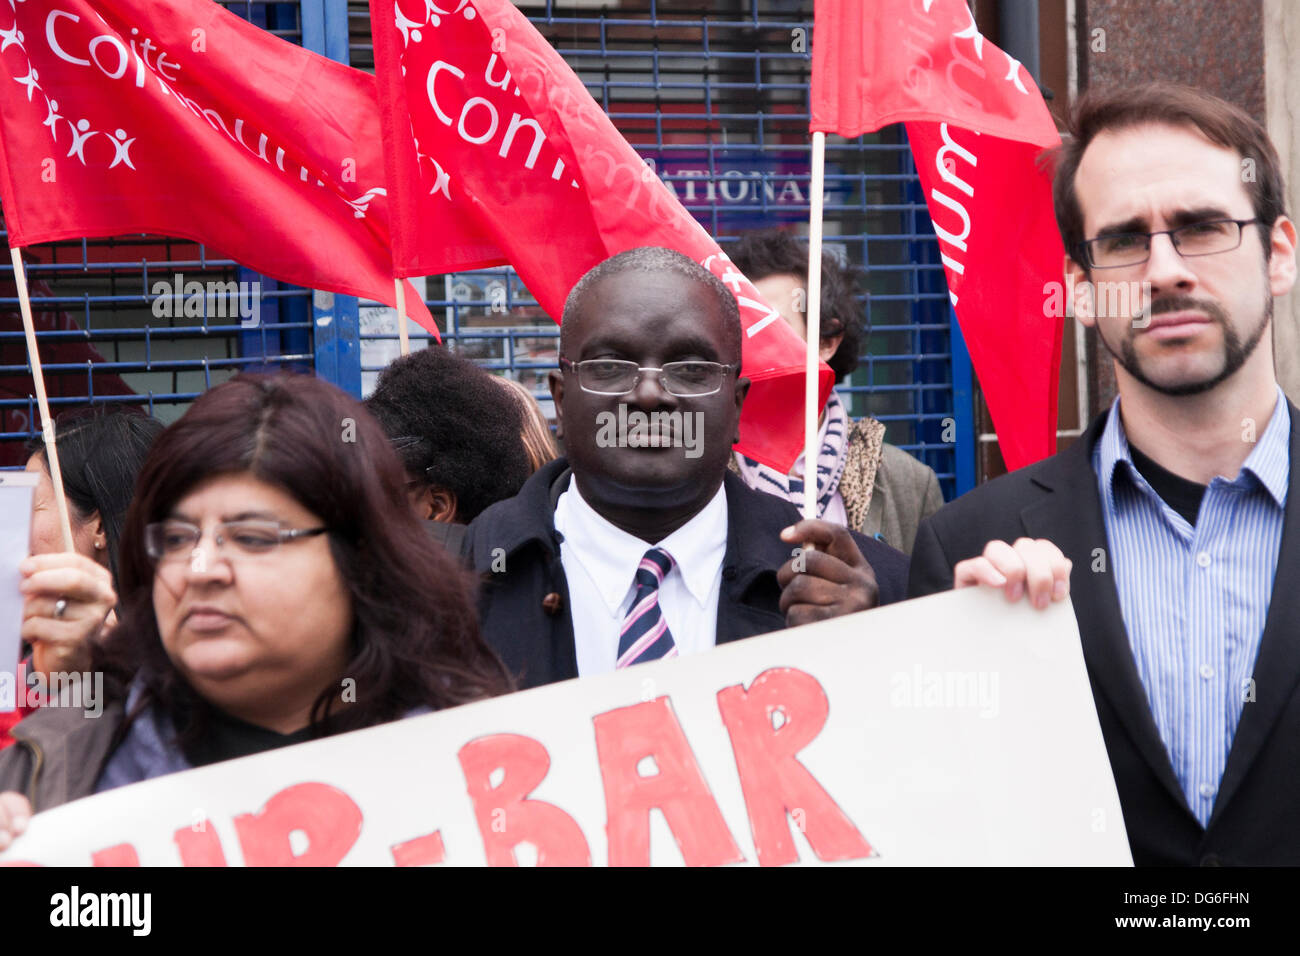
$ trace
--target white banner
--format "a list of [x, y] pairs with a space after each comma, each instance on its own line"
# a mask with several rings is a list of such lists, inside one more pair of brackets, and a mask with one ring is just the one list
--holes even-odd
[[39, 479], [35, 473], [25, 472], [0, 474], [0, 714], [13, 711], [20, 699], [25, 700], [25, 687], [19, 687], [17, 676], [20, 652], [23, 598], [18, 588], [22, 577], [17, 566], [28, 556], [33, 495]]
[[705, 654], [556, 685], [132, 785], [40, 814], [1, 860], [67, 865], [286, 865], [552, 864], [679, 865], [855, 863], [873, 865], [1127, 865], [1131, 862], [1122, 816], [1084, 666], [1075, 619], [1068, 601], [1042, 613], [980, 588], [940, 595], [727, 645]]

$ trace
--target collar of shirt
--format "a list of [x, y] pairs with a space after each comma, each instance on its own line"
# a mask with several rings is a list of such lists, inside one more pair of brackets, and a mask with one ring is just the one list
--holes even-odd
[[662, 540], [652, 545], [620, 529], [601, 516], [582, 496], [574, 479], [558, 500], [555, 512], [555, 527], [596, 586], [611, 615], [617, 615], [633, 586], [635, 572], [646, 551], [653, 547], [664, 548], [677, 562], [670, 574], [679, 574], [694, 600], [703, 607], [708, 600], [725, 555], [727, 536], [727, 507], [723, 485], [705, 507], [685, 524]]
[[[1275, 408], [1262, 434], [1257, 436], [1255, 445], [1233, 480], [1220, 479], [1231, 485], [1244, 485], [1248, 474], [1253, 476], [1281, 508], [1285, 508], [1289, 483], [1289, 438], [1292, 425], [1286, 396], [1278, 385]], [[1105, 427], [1097, 445], [1096, 462], [1102, 485], [1113, 498], [1113, 483], [1116, 469], [1121, 462], [1125, 463], [1128, 475], [1143, 492], [1151, 495], [1155, 493], [1134, 465], [1120, 415], [1120, 401], [1118, 397], [1111, 407]]]

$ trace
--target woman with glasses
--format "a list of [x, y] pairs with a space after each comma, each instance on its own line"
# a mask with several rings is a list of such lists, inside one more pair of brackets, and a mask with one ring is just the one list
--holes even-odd
[[43, 708], [13, 729], [18, 745], [0, 755], [0, 791], [18, 791], [0, 800], [0, 846], [21, 828], [27, 807], [39, 811], [69, 800], [153, 777], [484, 698], [509, 689], [501, 664], [480, 638], [468, 576], [430, 538], [406, 503], [404, 471], [379, 424], [357, 403], [329, 384], [307, 376], [239, 377], [206, 393], [158, 439], [142, 471], [123, 533], [120, 561], [122, 620], [94, 660], [108, 675], [112, 701], [98, 720], [67, 708]]

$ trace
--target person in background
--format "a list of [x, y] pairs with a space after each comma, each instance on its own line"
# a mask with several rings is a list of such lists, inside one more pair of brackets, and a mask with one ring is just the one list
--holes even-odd
[[532, 471], [534, 472], [559, 456], [548, 422], [538, 402], [529, 389], [522, 384], [508, 377], [501, 377], [496, 379], [507, 388], [519, 403], [524, 420], [522, 438]]
[[[73, 533], [75, 551], [65, 552], [46, 451], [40, 437], [29, 443], [26, 470], [39, 476], [33, 499], [28, 556], [20, 566], [20, 591], [24, 599], [21, 640], [33, 650], [21, 671], [16, 686], [27, 688], [26, 673], [71, 672], [85, 670], [89, 644], [113, 625], [121, 528], [131, 499], [137, 474], [163, 424], [130, 408], [100, 408], [59, 417], [55, 432], [62, 477]], [[8, 730], [28, 712], [22, 706], [8, 714], [0, 714], [0, 750], [13, 742]]]
[[523, 439], [524, 421], [518, 402], [481, 366], [438, 345], [397, 359], [381, 372], [375, 389], [364, 405], [384, 428], [407, 471], [407, 494], [415, 516], [432, 522], [429, 529], [450, 551], [457, 552], [463, 539], [463, 528], [491, 503], [513, 496], [533, 471]]
[[120, 562], [121, 620], [103, 645], [91, 650], [108, 677], [108, 704], [97, 718], [67, 707], [43, 707], [13, 729], [18, 744], [0, 755], [0, 808], [0, 848], [7, 844], [32, 812], [134, 782], [493, 696], [510, 688], [504, 669], [480, 637], [472, 599], [473, 579], [431, 539], [409, 508], [403, 469], [380, 426], [358, 402], [314, 376], [240, 376], [203, 394], [156, 442], [144, 467], [122, 533]]
[[[943, 497], [934, 471], [908, 453], [884, 441], [886, 425], [870, 417], [851, 421], [840, 395], [832, 391], [820, 419], [817, 492], [819, 517], [872, 536], [905, 553], [910, 553], [920, 521], [943, 506]], [[799, 335], [806, 339], [806, 289], [809, 257], [807, 246], [780, 228], [747, 233], [726, 250], [734, 263]], [[857, 367], [862, 343], [862, 313], [856, 298], [857, 288], [854, 273], [825, 252], [822, 263], [821, 356], [841, 383]], [[737, 454], [732, 465], [750, 487], [783, 497], [802, 509], [805, 467], [802, 454], [788, 475]]]

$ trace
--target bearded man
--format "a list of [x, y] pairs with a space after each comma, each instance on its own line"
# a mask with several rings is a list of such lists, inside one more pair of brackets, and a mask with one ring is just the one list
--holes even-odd
[[1118, 398], [1068, 450], [990, 482], [941, 510], [920, 527], [910, 569], [909, 593], [916, 596], [951, 587], [954, 566], [983, 550], [986, 559], [1018, 535], [1051, 540], [1073, 563], [1070, 585], [1088, 669], [1135, 860], [1138, 864], [1300, 864], [1300, 562], [1300, 438], [1296, 413], [1276, 381], [1271, 332], [1273, 299], [1290, 291], [1296, 276], [1296, 228], [1284, 214], [1278, 155], [1258, 123], [1230, 104], [1187, 87], [1154, 84], [1085, 95], [1077, 105], [1055, 169], [1054, 198], [1079, 320], [1095, 331], [1114, 361]]

